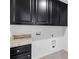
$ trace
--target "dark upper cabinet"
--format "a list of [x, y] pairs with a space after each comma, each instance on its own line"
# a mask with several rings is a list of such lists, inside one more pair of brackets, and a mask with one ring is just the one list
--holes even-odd
[[13, 24], [19, 24], [34, 25], [48, 25], [63, 26], [67, 26], [67, 4], [64, 3], [57, 0], [10, 0], [10, 23]]
[[60, 26], [67, 26], [67, 4], [63, 3], [64, 2], [59, 2], [60, 14]]
[[36, 5], [36, 9], [35, 7], [36, 11], [36, 24], [49, 24], [48, 11], [48, 0], [37, 0], [35, 1]]
[[14, 23], [13, 22], [13, 9], [14, 11], [13, 6], [13, 2], [14, 1], [10, 0], [10, 24]]
[[31, 6], [32, 1], [30, 0], [11, 0], [12, 5], [11, 3], [11, 9], [14, 9], [10, 12], [13, 12], [10, 14], [14, 17], [11, 17], [11, 22], [17, 24], [33, 24], [32, 17], [32, 13], [31, 15], [32, 11], [31, 9], [32, 5]]
[[49, 0], [49, 9], [50, 19], [49, 17], [50, 21], [50, 25], [59, 25], [59, 20], [60, 22], [59, 18], [59, 14], [60, 10], [58, 5], [57, 4], [56, 0]]

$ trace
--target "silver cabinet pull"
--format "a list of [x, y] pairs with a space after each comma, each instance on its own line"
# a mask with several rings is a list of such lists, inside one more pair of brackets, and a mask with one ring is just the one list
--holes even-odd
[[30, 57], [30, 55], [26, 55], [29, 57]]
[[17, 52], [20, 52], [20, 50], [17, 50]]

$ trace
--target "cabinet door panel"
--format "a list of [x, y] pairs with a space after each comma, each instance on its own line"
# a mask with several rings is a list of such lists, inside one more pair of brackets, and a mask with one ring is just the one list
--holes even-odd
[[32, 24], [33, 23], [31, 17], [32, 19], [31, 10], [31, 0], [13, 0], [13, 23], [20, 24]]
[[36, 0], [36, 24], [48, 24], [49, 23], [48, 16], [48, 0]]
[[60, 23], [59, 18], [59, 13], [60, 9], [59, 11], [59, 6], [58, 6], [56, 1], [52, 0], [48, 0], [50, 1], [49, 4], [50, 16], [50, 24], [55, 25], [59, 25], [59, 21]]
[[31, 59], [31, 55], [30, 52], [28, 53], [26, 53], [18, 55], [11, 57], [11, 59]]
[[10, 0], [10, 25], [13, 21], [13, 0]]
[[60, 6], [60, 25], [63, 26], [67, 26], [67, 4], [62, 3]]

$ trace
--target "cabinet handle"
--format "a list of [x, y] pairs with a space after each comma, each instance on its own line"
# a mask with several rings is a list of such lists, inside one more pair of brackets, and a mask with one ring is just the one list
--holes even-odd
[[20, 50], [17, 50], [17, 52], [20, 52]]
[[29, 57], [32, 55], [27, 55]]

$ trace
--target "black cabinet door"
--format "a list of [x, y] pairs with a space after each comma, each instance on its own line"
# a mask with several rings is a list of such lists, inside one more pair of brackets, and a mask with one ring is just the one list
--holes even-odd
[[10, 24], [12, 24], [13, 20], [13, 2], [14, 1], [10, 0]]
[[32, 4], [31, 6], [32, 1], [30, 0], [11, 0], [12, 2], [11, 1], [12, 5], [11, 3], [11, 8], [13, 8], [13, 13], [10, 15], [14, 17], [11, 17], [11, 22], [15, 23], [16, 24], [33, 24], [32, 19], [31, 10]]
[[67, 26], [67, 4], [60, 2], [59, 7], [60, 5], [60, 25], [63, 26]]
[[48, 0], [35, 0], [35, 5], [36, 3], [35, 7], [36, 11], [35, 10], [36, 14], [36, 24], [49, 24], [48, 13]]
[[24, 45], [16, 47], [10, 48], [10, 54], [11, 56], [21, 54], [25, 52], [26, 52], [30, 51], [31, 53], [31, 44], [27, 45]]
[[60, 10], [56, 0], [49, 0], [49, 4], [50, 16], [50, 24], [53, 25], [57, 25], [58, 26], [60, 22], [59, 18], [59, 14]]
[[26, 53], [18, 55], [11, 57], [11, 59], [31, 59], [31, 55], [29, 51], [28, 53]]
[[36, 24], [43, 25], [51, 25], [60, 26], [58, 25], [62, 26], [66, 26], [67, 24], [67, 4], [64, 3], [57, 0], [10, 0], [10, 20], [11, 18], [10, 23], [13, 24], [27, 24], [25, 25], [33, 24], [38, 25]]

